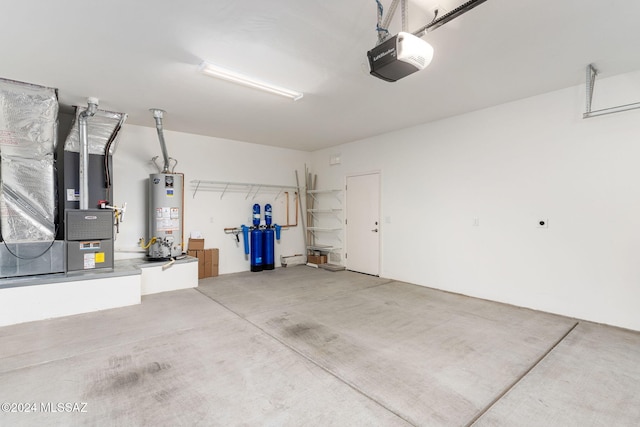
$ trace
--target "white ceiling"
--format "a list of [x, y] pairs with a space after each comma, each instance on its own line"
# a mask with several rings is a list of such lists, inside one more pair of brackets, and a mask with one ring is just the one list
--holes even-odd
[[[101, 109], [128, 113], [127, 123], [153, 127], [152, 107], [166, 110], [165, 129], [303, 150], [314, 150], [583, 83], [586, 64], [594, 62], [604, 76], [639, 70], [640, 2], [632, 0], [490, 0], [424, 37], [436, 49], [430, 67], [392, 84], [369, 76], [366, 54], [376, 43], [376, 0], [208, 0], [140, 0], [78, 1], [9, 0], [3, 3], [0, 18], [0, 77], [58, 88], [60, 103], [85, 106], [87, 96], [99, 96]], [[201, 75], [196, 68], [203, 59], [306, 94], [296, 102]], [[431, 21], [434, 6], [450, 10], [464, 0], [415, 0], [409, 5], [410, 32]], [[398, 18], [389, 28], [392, 35], [401, 30]], [[392, 0], [382, 0], [386, 8]]]

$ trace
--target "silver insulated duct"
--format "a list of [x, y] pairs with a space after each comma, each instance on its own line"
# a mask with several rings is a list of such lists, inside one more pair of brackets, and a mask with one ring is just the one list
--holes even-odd
[[56, 211], [55, 170], [54, 154], [56, 145], [58, 105], [56, 89], [8, 80], [0, 78], [0, 226], [2, 240], [6, 242], [49, 242], [55, 239], [55, 215]]
[[59, 108], [56, 89], [9, 80], [0, 78], [0, 242], [0, 278], [26, 276], [64, 272], [64, 242], [54, 240], [56, 236], [56, 189], [55, 148], [57, 144], [57, 120]]

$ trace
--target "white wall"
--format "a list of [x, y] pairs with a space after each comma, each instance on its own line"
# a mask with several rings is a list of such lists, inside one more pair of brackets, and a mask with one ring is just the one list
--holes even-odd
[[[260, 193], [254, 199], [253, 194], [246, 200], [246, 194], [228, 193], [220, 200], [220, 192], [198, 191], [194, 197], [192, 179], [287, 185], [295, 186], [295, 170], [300, 171], [302, 180], [304, 175], [304, 165], [310, 161], [310, 154], [306, 152], [276, 148], [228, 140], [175, 132], [165, 130], [164, 136], [170, 156], [179, 161], [175, 172], [185, 173], [185, 240], [191, 231], [199, 231], [204, 235], [206, 248], [220, 248], [220, 274], [249, 270], [249, 260], [245, 257], [241, 242], [238, 246], [234, 237], [223, 233], [224, 227], [236, 227], [242, 224], [250, 225], [251, 206], [258, 202], [263, 210], [265, 203], [272, 203], [274, 207], [274, 221], [282, 224], [286, 215], [284, 210], [285, 200], [281, 194], [276, 201], [277, 193]], [[150, 158], [162, 155], [155, 127], [125, 125], [120, 133], [118, 147], [113, 159], [114, 175], [114, 201], [118, 206], [127, 201], [127, 210], [115, 244], [116, 258], [139, 257], [144, 255], [138, 246], [139, 237], [149, 238], [147, 230], [147, 191], [148, 175], [157, 171]], [[276, 265], [279, 265], [279, 256], [304, 253], [304, 243], [302, 230], [300, 226], [282, 232], [282, 239], [276, 246]], [[292, 195], [291, 200], [291, 220], [293, 221], [294, 209]], [[171, 119], [167, 115], [165, 124]], [[151, 126], [154, 120], [150, 117]]]
[[[327, 187], [343, 185], [346, 175], [365, 171], [380, 170], [382, 179], [382, 273], [384, 277], [589, 320], [640, 330], [640, 166], [640, 110], [583, 120], [585, 87], [579, 86], [315, 152], [311, 169]], [[593, 109], [640, 101], [640, 72], [598, 81]], [[330, 155], [340, 153], [343, 164], [329, 167]], [[536, 228], [538, 219], [548, 218], [549, 228]]]

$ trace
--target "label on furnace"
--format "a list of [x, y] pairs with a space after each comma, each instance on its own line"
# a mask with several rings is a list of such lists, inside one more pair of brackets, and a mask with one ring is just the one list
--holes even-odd
[[95, 257], [95, 253], [85, 253], [84, 256], [84, 269], [94, 269], [96, 261]]

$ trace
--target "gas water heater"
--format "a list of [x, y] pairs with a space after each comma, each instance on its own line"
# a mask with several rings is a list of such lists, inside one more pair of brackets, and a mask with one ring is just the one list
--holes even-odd
[[150, 174], [149, 181], [149, 236], [153, 242], [149, 247], [147, 256], [151, 259], [168, 259], [182, 255], [182, 221], [183, 179], [181, 174], [162, 173]]
[[149, 175], [149, 231], [148, 258], [152, 260], [161, 260], [173, 258], [181, 255], [183, 251], [183, 175], [169, 170], [169, 158], [163, 134], [162, 121], [164, 110], [150, 109], [154, 117], [164, 160], [164, 164], [159, 173]]

